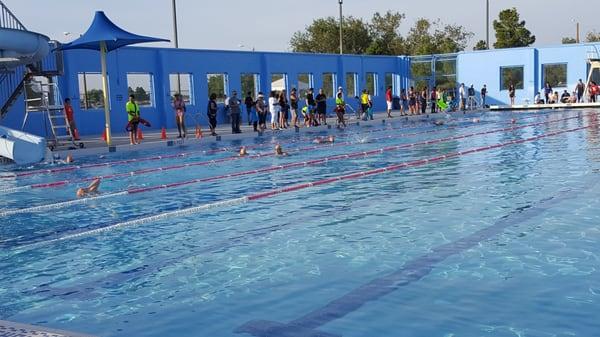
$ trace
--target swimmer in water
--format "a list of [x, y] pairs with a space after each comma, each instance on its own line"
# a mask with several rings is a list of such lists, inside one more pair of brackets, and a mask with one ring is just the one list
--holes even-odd
[[70, 154], [68, 154], [65, 159], [65, 163], [69, 164], [74, 162], [74, 159], [72, 155]]
[[335, 142], [335, 137], [332, 135], [327, 136], [329, 137], [317, 137], [313, 142], [318, 144], [333, 143]]
[[442, 120], [435, 120], [433, 124], [437, 126], [441, 126], [445, 124], [446, 123]]
[[481, 119], [475, 118], [471, 121], [474, 123], [478, 123], [481, 121], [479, 120]]
[[282, 146], [279, 144], [278, 143], [275, 147], [275, 154], [278, 156], [286, 156], [289, 154], [286, 152], [284, 152]]
[[76, 193], [77, 197], [80, 198], [86, 197], [87, 195], [92, 194], [98, 193], [98, 191], [100, 183], [100, 179], [96, 177], [88, 187], [84, 188], [79, 188]]
[[511, 119], [511, 124], [516, 124], [516, 119], [512, 118], [514, 119]]
[[240, 148], [239, 155], [241, 157], [248, 155], [248, 154], [247, 150], [245, 146], [243, 146]]

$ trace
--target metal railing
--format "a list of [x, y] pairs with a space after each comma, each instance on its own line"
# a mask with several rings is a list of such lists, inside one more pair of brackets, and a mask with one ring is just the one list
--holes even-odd
[[25, 27], [11, 11], [6, 7], [2, 1], [0, 1], [0, 28], [6, 28], [20, 30], [27, 30]]

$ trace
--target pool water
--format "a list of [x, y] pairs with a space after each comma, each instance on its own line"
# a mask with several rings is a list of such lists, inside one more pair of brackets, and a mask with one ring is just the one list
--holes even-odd
[[[414, 121], [395, 120], [391, 123], [277, 135], [245, 140], [115, 154], [106, 158], [76, 158], [80, 165], [190, 152], [182, 157], [12, 177], [32, 170], [61, 168], [65, 165], [43, 165], [27, 168], [4, 167], [0, 173], [0, 319], [106, 336], [591, 336], [600, 331], [597, 314], [600, 310], [600, 229], [598, 177], [600, 166], [600, 133], [595, 110], [565, 110], [535, 113], [488, 113], [477, 116], [447, 118], [444, 126], [434, 126], [430, 120]], [[251, 201], [243, 197], [325, 179], [484, 147], [479, 151], [366, 176], [296, 189]], [[67, 204], [88, 177], [128, 174], [101, 182], [101, 197]], [[287, 168], [286, 164], [413, 143], [401, 149]], [[132, 190], [273, 167], [281, 168], [134, 194]], [[314, 136], [336, 135], [336, 144], [313, 144]], [[239, 145], [249, 145], [250, 157], [230, 159]], [[269, 156], [275, 143], [282, 143], [289, 156]], [[221, 159], [217, 163], [151, 171], [155, 169]], [[70, 183], [49, 188], [28, 187], [58, 181]], [[47, 204], [44, 212], [26, 209]]]

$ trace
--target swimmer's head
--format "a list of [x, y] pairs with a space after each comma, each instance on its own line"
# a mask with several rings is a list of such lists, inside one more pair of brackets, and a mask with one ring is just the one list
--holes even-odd
[[481, 120], [477, 118], [473, 118], [472, 122], [475, 123], [479, 123], [480, 121]]
[[66, 157], [65, 161], [66, 163], [70, 163], [74, 162], [74, 159], [72, 155], [70, 154], [69, 153]]
[[275, 152], [278, 156], [279, 155], [283, 154], [283, 149], [281, 145], [279, 144], [278, 143], [275, 147]]
[[511, 119], [511, 123], [514, 124], [516, 123], [516, 119], [512, 118], [514, 119]]
[[328, 140], [329, 142], [333, 143], [335, 141], [335, 137], [333, 135], [329, 135]]
[[246, 147], [244, 146], [243, 145], [240, 149], [239, 154], [240, 156], [244, 156], [248, 154], [247, 151]]
[[76, 196], [79, 198], [81, 198], [85, 196], [86, 194], [85, 190], [83, 188], [79, 188], [76, 193]]

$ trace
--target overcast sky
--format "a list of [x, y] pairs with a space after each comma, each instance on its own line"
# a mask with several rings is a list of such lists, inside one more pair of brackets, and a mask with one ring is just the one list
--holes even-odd
[[[202, 49], [252, 49], [270, 51], [286, 51], [289, 47], [289, 40], [292, 34], [310, 24], [314, 18], [332, 15], [338, 17], [338, 0], [217, 0], [177, 0], [180, 47]], [[102, 10], [118, 25], [135, 33], [172, 39], [172, 23], [171, 0], [3, 0], [29, 30], [40, 32], [62, 42], [67, 42], [86, 31], [91, 21], [95, 10]], [[595, 8], [590, 11], [590, 0], [491, 0], [491, 18], [496, 18], [500, 10], [511, 7], [517, 7], [522, 19], [527, 21], [527, 26], [537, 37], [536, 46], [560, 44], [562, 36], [575, 36], [575, 20], [581, 23], [582, 39], [589, 30], [600, 31], [600, 22], [597, 18], [599, 11]], [[440, 19], [445, 23], [460, 24], [475, 34], [469, 46], [474, 45], [478, 39], [485, 39], [485, 0], [442, 1], [438, 0], [423, 1], [387, 0], [344, 0], [344, 14], [357, 17], [370, 18], [374, 12], [391, 10], [405, 13], [407, 18], [401, 29], [406, 32], [418, 18]], [[490, 26], [492, 43], [494, 39], [493, 30]]]

